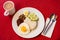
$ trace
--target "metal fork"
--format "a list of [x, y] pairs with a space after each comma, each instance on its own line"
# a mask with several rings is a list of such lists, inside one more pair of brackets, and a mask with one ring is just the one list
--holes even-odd
[[46, 34], [47, 33], [49, 29], [56, 20], [57, 18], [58, 17], [54, 14], [53, 14], [50, 16], [50, 20], [46, 27], [43, 29], [43, 33]]

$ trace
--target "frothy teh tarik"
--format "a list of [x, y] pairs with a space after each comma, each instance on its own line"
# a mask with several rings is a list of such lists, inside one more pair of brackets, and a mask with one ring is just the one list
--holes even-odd
[[6, 7], [4, 8], [8, 10], [12, 9], [13, 5], [12, 3], [6, 3], [4, 7]]

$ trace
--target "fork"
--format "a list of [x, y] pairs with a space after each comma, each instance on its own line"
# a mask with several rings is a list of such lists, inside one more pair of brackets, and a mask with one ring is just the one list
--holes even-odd
[[55, 14], [53, 14], [50, 16], [50, 20], [48, 24], [47, 23], [47, 27], [46, 25], [44, 29], [43, 28], [43, 33], [46, 34], [53, 23], [56, 21], [57, 17]]

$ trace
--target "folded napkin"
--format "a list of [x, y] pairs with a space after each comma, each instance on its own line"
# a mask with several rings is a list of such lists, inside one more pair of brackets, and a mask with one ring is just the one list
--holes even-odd
[[[53, 37], [52, 36], [53, 31], [56, 23], [56, 20], [51, 26], [45, 35], [42, 31], [41, 35], [45, 36], [49, 38]], [[50, 19], [48, 18], [47, 17], [46, 24], [47, 25]]]

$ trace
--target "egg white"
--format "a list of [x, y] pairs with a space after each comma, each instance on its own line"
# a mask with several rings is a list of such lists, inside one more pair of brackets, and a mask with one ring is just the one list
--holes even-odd
[[[22, 34], [28, 34], [30, 31], [29, 25], [25, 23], [21, 23], [18, 28], [19, 33]], [[27, 30], [26, 32], [22, 32], [21, 29], [22, 26], [25, 26]]]

